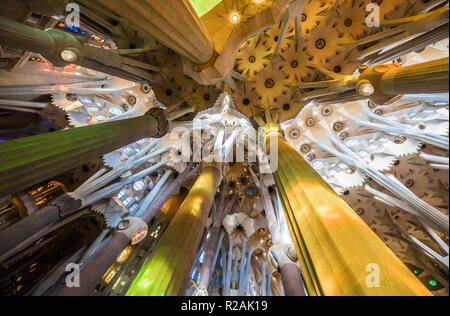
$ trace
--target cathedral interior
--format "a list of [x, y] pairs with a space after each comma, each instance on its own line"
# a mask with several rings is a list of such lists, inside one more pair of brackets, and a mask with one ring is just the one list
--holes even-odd
[[5, 0], [0, 1], [0, 296], [449, 296], [449, 5], [445, 0]]

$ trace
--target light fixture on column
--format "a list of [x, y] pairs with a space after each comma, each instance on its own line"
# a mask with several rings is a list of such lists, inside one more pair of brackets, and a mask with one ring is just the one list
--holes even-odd
[[125, 263], [131, 254], [132, 250], [132, 248], [131, 246], [127, 246], [119, 256], [116, 260], [117, 263], [121, 264]]
[[78, 55], [74, 50], [68, 49], [64, 49], [60, 54], [61, 58], [65, 61], [71, 63], [73, 63], [77, 61], [78, 59]]
[[373, 95], [375, 93], [375, 89], [373, 85], [368, 81], [367, 80], [362, 82], [358, 85], [358, 91], [360, 95], [368, 97]]
[[238, 13], [232, 13], [230, 16], [230, 21], [235, 24], [239, 23], [240, 19], [240, 17]]
[[144, 240], [147, 235], [148, 231], [147, 229], [144, 229], [140, 230], [131, 237], [130, 243], [131, 245], [135, 245], [139, 243], [143, 240]]

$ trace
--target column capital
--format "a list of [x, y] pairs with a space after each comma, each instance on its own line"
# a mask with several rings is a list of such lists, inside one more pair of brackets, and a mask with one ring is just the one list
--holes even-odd
[[286, 264], [290, 263], [294, 263], [298, 261], [298, 256], [297, 256], [295, 248], [291, 245], [285, 243], [281, 243], [272, 246], [269, 250], [269, 257], [272, 265], [276, 271], [280, 271], [281, 268]]
[[222, 178], [224, 171], [223, 173], [223, 168], [224, 164], [221, 162], [208, 162], [204, 160], [203, 159], [201, 167], [203, 171], [204, 170], [207, 168], [213, 168], [217, 170], [220, 174], [219, 173], [220, 178]]
[[171, 120], [168, 112], [165, 110], [161, 108], [155, 107], [156, 108], [152, 108], [145, 113], [145, 115], [153, 116], [156, 120], [158, 123], [158, 131], [154, 138], [160, 138], [164, 136], [169, 132], [171, 125]]
[[[133, 243], [133, 242], [137, 243], [143, 239], [147, 235], [148, 227], [147, 225], [141, 218], [137, 217], [127, 217], [120, 222], [117, 228], [117, 232], [126, 235], [129, 240]], [[135, 241], [133, 240], [136, 236], [137, 239]], [[137, 234], [141, 234], [138, 238]]]

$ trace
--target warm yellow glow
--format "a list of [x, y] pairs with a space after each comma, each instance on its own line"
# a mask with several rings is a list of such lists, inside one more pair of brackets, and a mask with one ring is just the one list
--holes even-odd
[[159, 235], [159, 233], [162, 227], [163, 226], [159, 225], [158, 226], [155, 231], [154, 231], [150, 234], [150, 238], [151, 237], [156, 239]]
[[36, 189], [29, 192], [29, 193], [34, 200], [37, 207], [40, 208], [44, 207], [47, 203], [59, 196], [68, 192], [65, 186], [59, 182], [55, 181], [52, 181]]
[[109, 275], [105, 278], [105, 283], [108, 284], [109, 284], [113, 277], [114, 277], [116, 273], [115, 271], [111, 271]]
[[[291, 234], [298, 256], [310, 295], [340, 296], [417, 295], [432, 295], [423, 285], [357, 214], [353, 210], [321, 177], [303, 158], [294, 148], [287, 143], [282, 135], [278, 132], [279, 166], [274, 175]], [[381, 272], [379, 276], [379, 286], [371, 286], [367, 281], [370, 274], [367, 269], [372, 266], [377, 266]], [[276, 124], [270, 124], [266, 129], [267, 146], [270, 147], [270, 137], [274, 137]]]
[[131, 245], [135, 245], [139, 243], [143, 240], [144, 240], [147, 235], [148, 231], [149, 230], [143, 229], [138, 232], [132, 237], [130, 241]]
[[113, 264], [103, 276], [103, 279], [106, 284], [109, 284], [111, 281], [117, 274], [120, 270], [120, 268], [122, 267], [115, 264]]
[[189, 273], [199, 246], [216, 190], [222, 179], [221, 171], [221, 167], [214, 164], [205, 164], [202, 172], [185, 199], [159, 241], [157, 248], [147, 260], [139, 274], [126, 294], [128, 296], [148, 296], [171, 295], [182, 295], [186, 288], [187, 279], [185, 278]]
[[122, 264], [126, 262], [126, 261], [129, 257], [132, 251], [132, 250], [131, 246], [129, 246], [125, 248], [116, 260], [117, 263]]

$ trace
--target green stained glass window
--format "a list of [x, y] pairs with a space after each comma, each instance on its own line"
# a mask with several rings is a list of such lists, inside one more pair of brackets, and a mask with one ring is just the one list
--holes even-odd
[[199, 17], [201, 17], [211, 10], [212, 9], [218, 4], [222, 1], [220, 0], [190, 0], [191, 3]]

